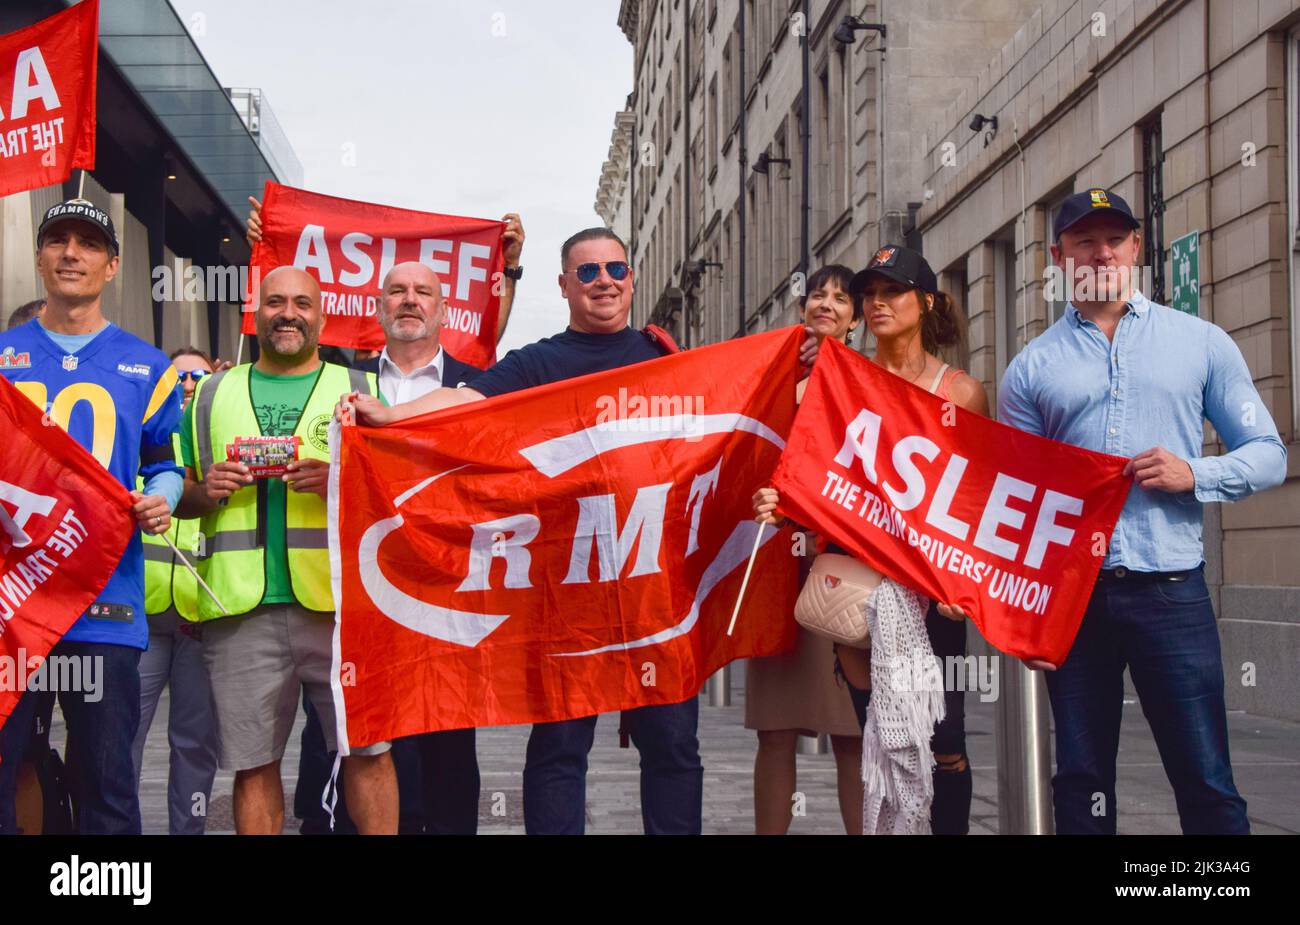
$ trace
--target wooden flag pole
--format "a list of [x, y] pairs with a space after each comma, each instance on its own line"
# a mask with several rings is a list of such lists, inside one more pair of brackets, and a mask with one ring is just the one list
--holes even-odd
[[740, 589], [727, 632], [728, 637], [732, 635], [743, 598], [762, 539], [767, 524], [759, 524], [756, 533], [755, 541], [749, 558]]
[[229, 612], [202, 578], [194, 567], [180, 551], [165, 532], [157, 535], [162, 537], [165, 542], [171, 549], [173, 553], [195, 578], [199, 584], [221, 611], [223, 615], [229, 615]]

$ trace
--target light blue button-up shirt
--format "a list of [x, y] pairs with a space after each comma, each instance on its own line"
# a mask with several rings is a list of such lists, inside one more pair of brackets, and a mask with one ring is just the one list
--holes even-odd
[[[1189, 462], [1195, 481], [1195, 491], [1176, 494], [1133, 486], [1118, 522], [1103, 567], [1124, 567], [1140, 571], [1173, 571], [1196, 567], [1203, 559], [1201, 501], [1234, 501], [1284, 482], [1287, 456], [1273, 420], [1257, 392], [1242, 354], [1230, 336], [1218, 326], [1152, 302], [1136, 291], [1111, 340], [1070, 303], [1060, 319], [1012, 359], [999, 392], [999, 420], [1024, 431], [1090, 449], [1128, 458], [1158, 446]], [[1218, 457], [1201, 457], [1206, 418], [1230, 451]]]

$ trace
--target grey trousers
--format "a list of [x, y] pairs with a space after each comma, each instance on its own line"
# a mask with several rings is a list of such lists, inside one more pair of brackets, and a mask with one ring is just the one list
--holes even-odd
[[133, 758], [138, 780], [141, 771], [144, 746], [163, 688], [170, 683], [170, 704], [168, 720], [170, 755], [168, 782], [169, 834], [203, 834], [210, 797], [217, 766], [217, 730], [210, 683], [202, 654], [202, 644], [198, 636], [202, 626], [183, 621], [172, 608], [164, 613], [149, 616], [149, 646], [140, 659], [141, 702], [139, 730], [133, 745]]

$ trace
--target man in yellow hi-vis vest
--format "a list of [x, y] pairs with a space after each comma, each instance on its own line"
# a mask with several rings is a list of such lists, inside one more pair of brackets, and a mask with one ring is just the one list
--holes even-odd
[[[198, 598], [198, 619], [205, 622], [203, 646], [216, 704], [220, 767], [235, 771], [234, 810], [236, 831], [241, 834], [278, 834], [283, 828], [283, 789], [279, 765], [297, 712], [300, 683], [319, 714], [329, 750], [335, 750], [336, 720], [331, 685], [334, 615], [327, 538], [328, 427], [339, 396], [353, 390], [377, 395], [376, 376], [321, 361], [316, 348], [323, 325], [320, 286], [307, 272], [282, 266], [262, 278], [256, 317], [259, 360], [215, 374], [201, 382], [182, 424], [182, 454], [188, 477], [179, 516], [201, 516], [202, 548], [198, 570], [232, 616], [223, 616], [210, 598]], [[396, 833], [398, 812], [396, 779], [387, 742], [353, 750], [346, 760], [345, 791], [352, 816], [362, 834]], [[297, 436], [298, 457], [281, 476], [255, 478], [247, 465], [227, 459], [226, 447], [240, 437]]]

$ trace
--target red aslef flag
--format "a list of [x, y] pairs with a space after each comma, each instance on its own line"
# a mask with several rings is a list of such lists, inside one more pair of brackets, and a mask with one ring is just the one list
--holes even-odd
[[60, 427], [48, 424], [40, 409], [0, 375], [0, 426], [6, 438], [0, 442], [0, 633], [0, 727], [14, 708], [23, 690], [17, 679], [29, 676], [107, 584], [135, 530], [131, 495], [102, 466]]
[[734, 659], [782, 652], [793, 646], [797, 564], [789, 531], [766, 529], [735, 636], [725, 633], [758, 528], [752, 518], [751, 492], [770, 478], [793, 420], [801, 328], [771, 332], [442, 411], [387, 428], [339, 427], [330, 497], [334, 592], [339, 609], [335, 698], [342, 698], [340, 740], [354, 746], [433, 730], [556, 720], [687, 699], [717, 670]]
[[0, 36], [0, 197], [66, 181], [75, 168], [93, 169], [95, 163], [98, 0], [85, 0], [77, 5], [23, 29]]
[[[267, 182], [261, 204], [262, 238], [254, 247], [250, 260], [251, 286], [276, 267], [290, 265], [304, 269], [320, 281], [325, 324], [320, 343], [380, 351], [386, 343], [376, 315], [379, 288], [387, 271], [396, 264], [416, 260], [430, 267], [442, 281], [448, 311], [439, 342], [460, 361], [483, 369], [495, 362], [498, 315], [504, 268], [503, 222], [414, 211], [334, 197]], [[255, 291], [246, 303], [241, 332], [255, 335], [253, 308], [257, 305]]]
[[843, 345], [827, 340], [822, 347], [774, 481], [785, 513], [843, 547], [885, 575], [939, 602], [961, 605], [990, 644], [1011, 655], [1061, 665], [1073, 643], [1109, 541], [1132, 484], [1121, 474], [1127, 460], [1038, 437], [964, 410], [888, 372]]

